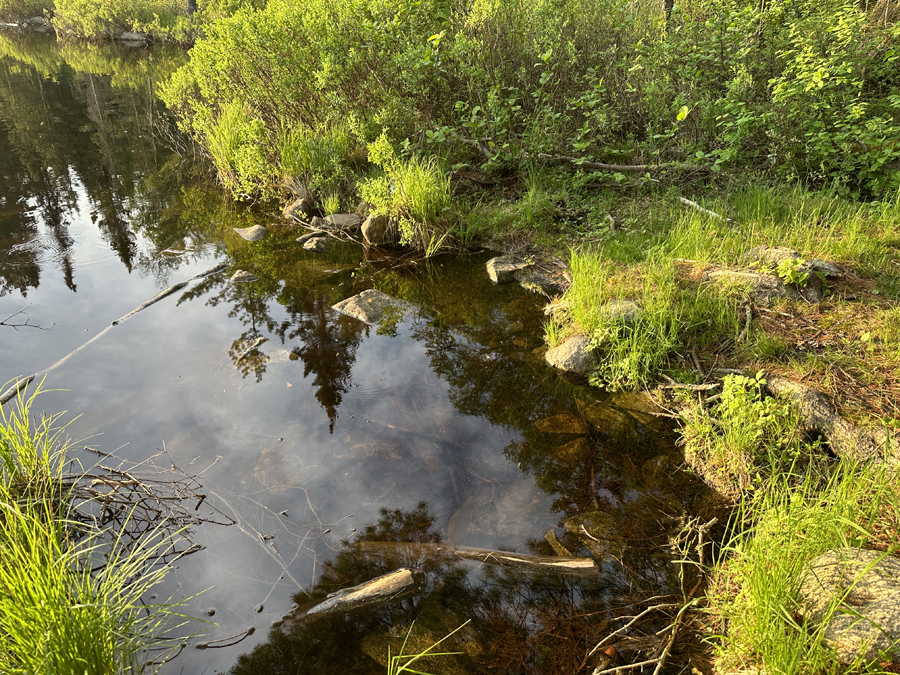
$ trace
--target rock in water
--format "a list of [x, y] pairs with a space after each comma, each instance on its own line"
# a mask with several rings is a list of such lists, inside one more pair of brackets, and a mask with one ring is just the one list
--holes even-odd
[[321, 252], [326, 249], [329, 239], [328, 237], [318, 236], [314, 236], [305, 240], [302, 245], [304, 249], [313, 252]]
[[285, 218], [302, 221], [310, 219], [315, 216], [315, 205], [313, 201], [307, 197], [303, 197], [296, 200], [284, 208], [282, 213]]
[[515, 280], [515, 272], [529, 267], [528, 263], [522, 262], [517, 262], [513, 256], [499, 256], [487, 261], [486, 268], [489, 276], [494, 283], [499, 284], [509, 283]]
[[242, 270], [238, 270], [230, 277], [229, 282], [232, 283], [247, 283], [252, 282], [257, 280], [257, 277], [250, 273], [246, 271]]
[[547, 363], [560, 370], [581, 375], [585, 375], [591, 372], [596, 366], [596, 359], [590, 349], [590, 339], [582, 334], [571, 337], [556, 347], [549, 350], [545, 356]]
[[332, 309], [346, 315], [351, 316], [372, 325], [378, 324], [384, 318], [388, 308], [393, 307], [398, 309], [405, 315], [409, 313], [415, 313], [417, 310], [416, 306], [406, 301], [394, 298], [374, 289], [370, 289], [334, 305]]
[[861, 654], [869, 661], [879, 659], [882, 652], [889, 654], [895, 661], [900, 659], [900, 560], [878, 551], [844, 548], [826, 552], [812, 561], [799, 591], [807, 604], [809, 621], [819, 623], [825, 619], [834, 603], [838, 603], [823, 635], [825, 642], [835, 649], [841, 663], [851, 663]]
[[265, 227], [257, 225], [245, 228], [233, 228], [235, 232], [248, 241], [257, 241], [267, 237], [268, 231]]
[[396, 226], [387, 216], [381, 215], [370, 215], [365, 221], [362, 226], [362, 234], [367, 245], [374, 246], [394, 245], [399, 239]]
[[354, 231], [359, 229], [362, 222], [361, 216], [355, 214], [334, 214], [327, 216], [324, 220], [328, 225], [329, 229], [337, 231]]

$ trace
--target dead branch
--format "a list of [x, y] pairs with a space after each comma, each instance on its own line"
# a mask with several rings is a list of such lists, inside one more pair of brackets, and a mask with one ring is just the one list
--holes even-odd
[[17, 332], [19, 328], [26, 327], [35, 328], [41, 330], [49, 330], [37, 324], [33, 324], [29, 323], [29, 319], [26, 319], [24, 323], [10, 323], [10, 320], [19, 315], [24, 314], [26, 309], [34, 303], [30, 303], [19, 310], [8, 315], [4, 320], [0, 321], [0, 326], [5, 326], [14, 328]]
[[683, 204], [715, 218], [730, 223], [732, 220], [718, 213], [700, 206], [699, 204], [681, 196], [680, 201]]

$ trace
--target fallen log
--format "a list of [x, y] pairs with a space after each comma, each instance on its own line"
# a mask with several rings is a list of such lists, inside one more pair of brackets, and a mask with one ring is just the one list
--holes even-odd
[[111, 325], [115, 326], [142, 310], [187, 286], [189, 282], [180, 282], [164, 290], [149, 300], [122, 317], [112, 322]]
[[356, 586], [340, 590], [321, 603], [307, 611], [306, 616], [313, 615], [317, 618], [342, 614], [352, 611], [401, 600], [420, 594], [425, 589], [427, 581], [425, 573], [418, 569], [402, 568]]
[[825, 438], [833, 452], [838, 456], [864, 461], [885, 462], [896, 464], [900, 459], [897, 448], [898, 439], [885, 429], [863, 429], [839, 415], [835, 407], [822, 392], [801, 383], [785, 378], [767, 378], [767, 389], [773, 395], [782, 395], [788, 399], [797, 412], [804, 432], [818, 434]]
[[0, 406], [6, 403], [23, 390], [35, 379], [35, 375], [31, 375], [18, 381], [0, 395]]
[[551, 572], [582, 575], [598, 575], [600, 570], [592, 558], [576, 556], [541, 556], [461, 546], [453, 546], [445, 544], [392, 542], [364, 542], [354, 544], [359, 550], [375, 552], [391, 549], [398, 554], [406, 554], [417, 557], [438, 557], [450, 560], [470, 560], [488, 564], [519, 569], [530, 572]]

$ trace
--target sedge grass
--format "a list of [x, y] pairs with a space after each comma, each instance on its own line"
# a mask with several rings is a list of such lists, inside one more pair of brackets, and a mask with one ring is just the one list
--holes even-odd
[[147, 649], [173, 647], [163, 636], [187, 621], [172, 606], [144, 604], [143, 598], [165, 575], [169, 567], [156, 562], [173, 550], [173, 535], [162, 523], [134, 541], [125, 539], [120, 531], [91, 526], [74, 517], [72, 488], [79, 478], [63, 476], [62, 468], [68, 460], [57, 417], [45, 417], [33, 424], [34, 401], [41, 388], [27, 398], [20, 394], [12, 407], [3, 407], [0, 431], [0, 607], [0, 672], [40, 675], [83, 675], [87, 673], [139, 673], [145, 665]]
[[438, 657], [459, 655], [463, 652], [436, 652], [432, 651], [439, 645], [466, 626], [470, 621], [468, 620], [455, 629], [420, 652], [413, 654], [403, 654], [412, 633], [414, 624], [409, 627], [398, 654], [394, 655], [388, 649], [388, 664], [387, 671], [388, 675], [400, 675], [404, 673], [412, 673], [418, 675], [429, 675], [413, 668], [413, 664], [426, 657]]
[[[811, 560], [829, 550], [845, 547], [863, 547], [883, 549], [886, 545], [896, 547], [896, 541], [883, 537], [883, 522], [896, 523], [900, 510], [897, 470], [881, 466], [860, 467], [843, 460], [832, 468], [823, 463], [798, 476], [791, 472], [772, 476], [761, 489], [746, 493], [731, 523], [733, 533], [713, 572], [709, 602], [711, 615], [719, 621], [718, 665], [722, 670], [755, 668], [768, 673], [813, 673], [846, 672], [822, 640], [823, 629], [838, 603], [838, 597], [821, 625], [804, 623], [800, 587]], [[883, 672], [878, 665], [859, 662], [853, 672]]]

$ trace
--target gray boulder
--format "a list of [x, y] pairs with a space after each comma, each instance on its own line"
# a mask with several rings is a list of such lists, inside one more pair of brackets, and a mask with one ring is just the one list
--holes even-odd
[[369, 289], [332, 306], [335, 311], [351, 316], [371, 325], [376, 325], [384, 318], [390, 308], [395, 308], [400, 310], [404, 316], [408, 314], [413, 314], [417, 312], [416, 306], [404, 300], [394, 298], [374, 289]]
[[521, 286], [527, 290], [549, 296], [560, 295], [565, 291], [569, 284], [563, 281], [556, 280], [547, 275], [533, 268], [529, 267], [521, 270], [515, 275]]
[[305, 234], [301, 236], [296, 239], [297, 242], [302, 244], [311, 239], [318, 237], [323, 237], [328, 236], [326, 232], [319, 230]]
[[637, 303], [633, 301], [623, 300], [614, 300], [608, 302], [601, 307], [600, 312], [605, 321], [612, 323], [619, 323], [629, 325], [635, 323], [640, 317], [642, 310], [641, 306]]
[[585, 375], [593, 371], [596, 366], [596, 359], [590, 348], [590, 339], [582, 334], [571, 337], [556, 347], [549, 350], [545, 355], [545, 359], [549, 365], [565, 372], [581, 375]]
[[488, 261], [486, 266], [489, 277], [496, 284], [503, 284], [512, 282], [516, 280], [516, 272], [529, 267], [529, 264], [524, 262], [518, 262], [514, 256], [499, 256]]
[[376, 246], [395, 245], [399, 239], [399, 234], [395, 223], [385, 215], [370, 215], [365, 221], [362, 226], [362, 234], [367, 245]]
[[134, 32], [124, 32], [118, 36], [118, 40], [125, 43], [138, 44], [144, 44], [147, 40], [146, 36], [140, 33]]
[[812, 561], [802, 583], [800, 591], [807, 608], [807, 620], [818, 625], [825, 620], [830, 609], [835, 608], [824, 632], [824, 641], [835, 650], [841, 663], [851, 663], [861, 654], [869, 661], [880, 659], [883, 653], [890, 660], [900, 660], [900, 560], [877, 551], [845, 548], [826, 552]]
[[797, 300], [805, 300], [812, 303], [822, 302], [823, 290], [819, 278], [815, 275], [810, 275], [807, 287], [799, 288], [792, 284], [787, 285], [777, 276], [753, 272], [725, 270], [710, 271], [706, 276], [709, 281], [724, 286], [745, 286], [751, 298], [760, 305], [769, 305], [780, 299]]
[[[800, 260], [803, 256], [797, 251], [782, 247], [770, 247], [762, 245], [747, 251], [747, 257], [767, 265], [776, 267], [785, 260]], [[833, 263], [816, 259], [807, 259], [800, 265], [800, 270], [814, 272], [827, 277], [843, 277], [843, 270]]]
[[264, 226], [257, 225], [245, 228], [233, 228], [234, 231], [244, 239], [248, 241], [257, 241], [263, 239], [268, 235], [268, 231]]
[[355, 231], [359, 229], [362, 223], [362, 218], [356, 214], [333, 214], [323, 218], [326, 224], [326, 228], [333, 231]]

